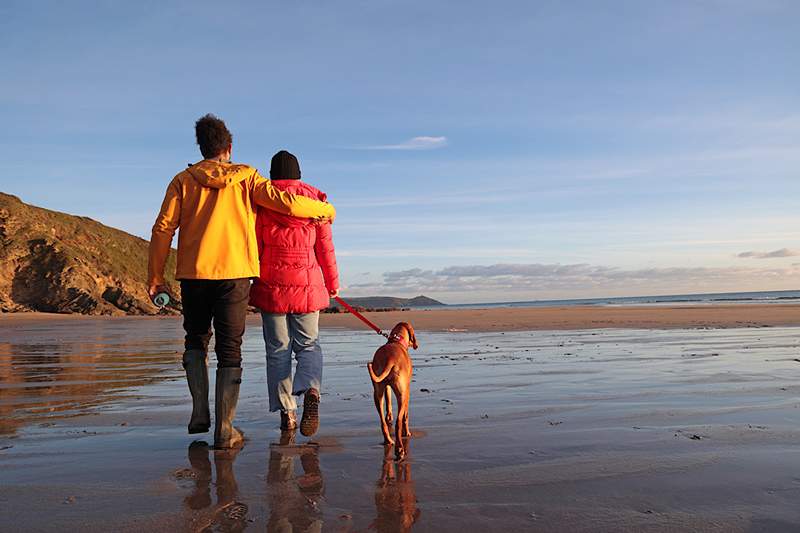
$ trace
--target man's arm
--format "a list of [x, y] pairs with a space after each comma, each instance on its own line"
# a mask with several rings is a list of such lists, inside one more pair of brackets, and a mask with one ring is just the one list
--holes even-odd
[[336, 211], [330, 203], [318, 201], [301, 195], [297, 195], [281, 191], [274, 187], [271, 182], [255, 172], [253, 179], [253, 199], [259, 205], [274, 211], [299, 218], [328, 219], [332, 222], [335, 217]]
[[165, 285], [164, 274], [165, 263], [169, 253], [172, 240], [175, 232], [179, 224], [181, 208], [181, 200], [180, 185], [176, 177], [168, 187], [159, 213], [153, 226], [149, 248], [148, 275], [148, 290], [152, 293]]

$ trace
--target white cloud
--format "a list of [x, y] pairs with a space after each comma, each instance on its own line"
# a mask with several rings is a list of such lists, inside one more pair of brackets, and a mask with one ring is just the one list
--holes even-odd
[[444, 136], [418, 136], [397, 144], [375, 145], [359, 147], [357, 149], [374, 150], [427, 150], [441, 148], [447, 145], [447, 138]]
[[795, 250], [786, 248], [782, 248], [777, 250], [766, 252], [748, 251], [737, 254], [737, 257], [742, 258], [765, 259], [778, 258], [784, 258], [800, 256], [800, 250]]
[[607, 295], [641, 295], [659, 293], [706, 292], [750, 290], [761, 285], [767, 290], [800, 283], [800, 268], [796, 265], [784, 268], [706, 267], [682, 267], [627, 269], [609, 266], [585, 264], [506, 264], [451, 266], [437, 270], [413, 269], [385, 272], [381, 283], [351, 284], [348, 288], [354, 293], [371, 294], [377, 291], [390, 291], [396, 294], [468, 294], [475, 291], [513, 297], [517, 294], [527, 297], [577, 297], [601, 292]]

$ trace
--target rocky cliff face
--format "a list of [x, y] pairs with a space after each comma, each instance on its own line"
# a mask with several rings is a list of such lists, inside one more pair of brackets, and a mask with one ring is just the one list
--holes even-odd
[[[154, 314], [157, 310], [150, 302], [146, 291], [147, 241], [85, 217], [79, 217], [27, 205], [14, 196], [0, 193], [0, 312], [33, 311], [89, 314], [93, 315]], [[174, 285], [175, 256], [173, 252], [168, 261], [166, 270], [169, 284]]]

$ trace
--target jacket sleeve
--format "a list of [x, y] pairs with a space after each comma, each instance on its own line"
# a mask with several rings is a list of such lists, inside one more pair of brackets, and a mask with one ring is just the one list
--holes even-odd
[[155, 285], [164, 284], [164, 270], [174, 234], [179, 225], [182, 199], [181, 194], [181, 187], [177, 177], [169, 184], [159, 213], [153, 226], [149, 247], [148, 270], [148, 285]]
[[326, 288], [330, 291], [339, 289], [338, 269], [335, 254], [331, 225], [330, 223], [322, 223], [317, 226], [317, 235], [314, 247], [316, 259], [322, 270]]
[[253, 178], [253, 198], [256, 204], [274, 211], [299, 218], [328, 218], [332, 221], [335, 217], [335, 209], [330, 203], [318, 201], [301, 195], [297, 195], [281, 191], [274, 187], [271, 182], [256, 172]]
[[265, 213], [260, 209], [258, 209], [256, 215], [256, 240], [258, 248], [258, 255], [261, 259], [263, 252], [264, 245], [263, 238], [263, 234]]

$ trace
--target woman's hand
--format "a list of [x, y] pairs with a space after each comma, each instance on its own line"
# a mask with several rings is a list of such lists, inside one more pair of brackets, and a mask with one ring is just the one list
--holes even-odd
[[334, 298], [339, 296], [339, 289], [332, 289], [334, 290], [329, 290], [329, 293], [330, 297]]

